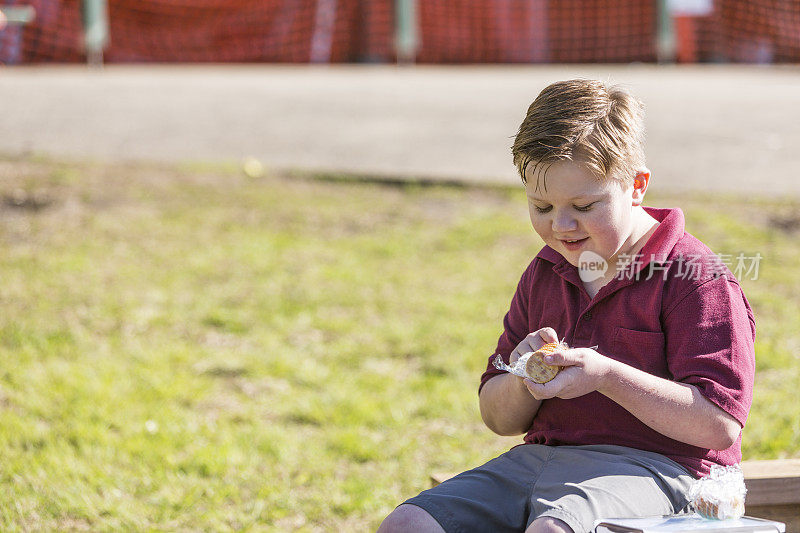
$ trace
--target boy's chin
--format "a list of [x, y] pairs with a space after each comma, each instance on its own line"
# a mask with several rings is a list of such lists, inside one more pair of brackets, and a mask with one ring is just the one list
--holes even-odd
[[593, 273], [598, 273], [605, 274], [609, 264], [607, 259], [591, 249], [585, 249], [578, 251], [568, 251], [562, 250], [560, 253], [570, 264], [580, 270], [585, 271], [589, 274]]
[[590, 255], [600, 257], [590, 250], [586, 249], [571, 250], [561, 247], [558, 251], [568, 262], [574, 266], [579, 266], [579, 263], [583, 260], [584, 256]]

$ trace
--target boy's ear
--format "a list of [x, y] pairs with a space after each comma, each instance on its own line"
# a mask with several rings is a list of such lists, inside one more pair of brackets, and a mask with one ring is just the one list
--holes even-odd
[[633, 182], [632, 199], [632, 206], [638, 206], [642, 204], [646, 190], [648, 186], [651, 174], [648, 169], [644, 169], [637, 172]]

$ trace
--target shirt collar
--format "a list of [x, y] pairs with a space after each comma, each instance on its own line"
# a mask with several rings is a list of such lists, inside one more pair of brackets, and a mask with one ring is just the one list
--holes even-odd
[[547, 245], [545, 245], [536, 256], [537, 258], [546, 260], [554, 264], [558, 264], [562, 262], [566, 262], [566, 259], [559, 253]]
[[643, 267], [652, 261], [656, 263], [663, 263], [667, 261], [677, 243], [685, 235], [685, 220], [681, 208], [662, 208], [644, 207], [645, 211], [660, 223], [639, 253]]

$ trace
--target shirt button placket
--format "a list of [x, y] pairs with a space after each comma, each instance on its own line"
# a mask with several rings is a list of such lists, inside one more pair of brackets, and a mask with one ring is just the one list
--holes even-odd
[[589, 323], [592, 317], [592, 311], [590, 309], [581, 315], [581, 318], [576, 325], [575, 332], [573, 339], [573, 343], [577, 346], [581, 346], [588, 342], [591, 338], [591, 326]]

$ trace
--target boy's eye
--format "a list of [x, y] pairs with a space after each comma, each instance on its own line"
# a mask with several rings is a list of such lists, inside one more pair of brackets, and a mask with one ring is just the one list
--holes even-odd
[[578, 211], [585, 212], [591, 210], [591, 209], [595, 202], [594, 202], [581, 206], [574, 206], [574, 208]]
[[543, 213], [542, 214], [549, 212], [552, 208], [552, 206], [542, 207], [536, 206], [534, 205], [535, 210], [539, 213]]

